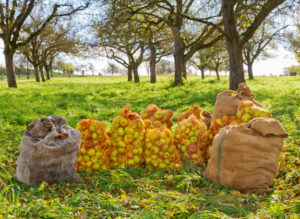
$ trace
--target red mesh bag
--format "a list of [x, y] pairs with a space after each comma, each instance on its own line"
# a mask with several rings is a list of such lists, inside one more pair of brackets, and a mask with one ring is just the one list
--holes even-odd
[[140, 167], [143, 165], [143, 153], [144, 141], [145, 125], [143, 121], [139, 115], [135, 112], [131, 112], [129, 107], [124, 107], [122, 114], [114, 118], [111, 128], [111, 147], [109, 151], [110, 164], [112, 168]]
[[172, 134], [170, 130], [166, 127], [158, 127], [154, 128], [148, 128], [145, 135], [145, 147], [144, 156], [145, 160], [146, 168], [159, 170], [160, 169], [181, 169], [182, 165], [179, 154], [175, 146]]
[[76, 129], [80, 131], [82, 137], [82, 141], [78, 155], [78, 159], [75, 165], [77, 170], [91, 173], [94, 172], [99, 172], [104, 171], [109, 169], [110, 167], [108, 156], [109, 138], [106, 132], [106, 127], [105, 123], [88, 119], [84, 119], [86, 120], [82, 120], [77, 124]]

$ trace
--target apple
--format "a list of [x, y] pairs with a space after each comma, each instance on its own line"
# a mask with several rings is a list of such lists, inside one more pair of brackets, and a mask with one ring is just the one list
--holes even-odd
[[126, 147], [126, 143], [123, 141], [119, 141], [118, 144], [119, 147], [124, 148]]
[[90, 125], [88, 129], [89, 129], [90, 132], [95, 132], [97, 129], [97, 125], [94, 123]]
[[89, 140], [86, 140], [84, 144], [85, 148], [87, 149], [92, 148], [94, 144], [93, 145], [93, 141]]
[[175, 169], [181, 169], [183, 167], [178, 163], [175, 164]]
[[140, 133], [137, 131], [136, 130], [133, 134], [133, 138], [138, 139], [140, 137]]
[[165, 152], [166, 151], [168, 151], [169, 147], [168, 148], [168, 144], [165, 144], [161, 146], [161, 150]]
[[192, 143], [196, 143], [197, 141], [197, 137], [194, 136], [190, 138], [190, 142]]
[[157, 154], [159, 151], [158, 147], [152, 147], [151, 150], [152, 154]]
[[134, 155], [133, 152], [129, 151], [128, 153], [127, 151], [127, 158], [133, 158]]
[[146, 157], [150, 157], [151, 155], [151, 151], [148, 149], [146, 149], [144, 153]]
[[162, 163], [159, 163], [159, 169], [165, 169], [167, 167], [166, 164]]
[[169, 159], [170, 161], [174, 161], [176, 159], [176, 155], [174, 154], [170, 154]]
[[170, 153], [166, 152], [165, 152], [163, 156], [164, 156], [165, 159], [169, 159], [170, 155]]
[[154, 116], [154, 119], [159, 120], [162, 118], [162, 112], [160, 111], [156, 111], [153, 116]]
[[144, 111], [141, 112], [141, 116], [144, 120], [145, 119], [149, 117], [148, 112], [144, 110]]
[[128, 122], [126, 118], [122, 118], [120, 121], [120, 125], [124, 127], [128, 124]]
[[169, 153], [174, 153], [175, 149], [174, 147], [169, 147], [168, 150]]
[[157, 167], [158, 166], [158, 162], [156, 160], [152, 160], [152, 163], [153, 167]]
[[165, 159], [164, 162], [167, 166], [170, 165], [170, 160], [169, 159]]
[[118, 151], [121, 153], [125, 153], [127, 150], [127, 148], [125, 147], [121, 148], [118, 148]]
[[81, 155], [82, 154], [86, 154], [87, 152], [85, 148], [86, 147], [82, 147], [81, 145], [80, 150]]
[[140, 156], [136, 155], [133, 157], [134, 162], [138, 164], [141, 163], [141, 159]]
[[91, 139], [92, 135], [91, 131], [87, 130], [84, 132], [84, 138], [87, 139]]
[[217, 128], [219, 127], [215, 124], [211, 125], [210, 129], [213, 130], [219, 129]]
[[83, 159], [83, 158], [80, 154], [77, 159], [77, 163], [80, 163]]
[[120, 127], [120, 129], [119, 127], [117, 131], [118, 135], [123, 136], [125, 134], [124, 129]]
[[187, 138], [184, 142], [184, 145], [188, 146], [190, 143], [190, 142]]
[[125, 154], [122, 154], [118, 155], [118, 161], [121, 163], [126, 163], [127, 161], [127, 155]]
[[94, 152], [96, 151], [92, 148], [88, 150], [87, 153], [90, 157], [94, 156], [96, 152]]
[[184, 145], [182, 146], [180, 147], [182, 148], [180, 148], [183, 153], [187, 151], [187, 147]]
[[129, 166], [134, 166], [135, 162], [133, 159], [128, 159], [128, 161], [127, 162]]
[[199, 159], [199, 155], [194, 153], [194, 154], [191, 155], [191, 157], [194, 161], [195, 160]]
[[243, 123], [244, 121], [245, 123], [251, 120], [251, 117], [249, 113], [245, 113], [242, 117], [241, 119]]
[[188, 147], [188, 151], [192, 153], [195, 153], [197, 150], [197, 146], [194, 144], [190, 144]]

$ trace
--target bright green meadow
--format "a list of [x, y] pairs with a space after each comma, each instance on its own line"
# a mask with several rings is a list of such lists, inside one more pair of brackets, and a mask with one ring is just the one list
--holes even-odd
[[255, 95], [255, 99], [262, 104], [264, 108], [271, 111], [274, 117], [280, 121], [289, 134], [285, 144], [286, 165], [282, 167], [279, 175], [275, 180], [268, 193], [261, 195], [245, 195], [221, 185], [215, 185], [201, 175], [206, 166], [195, 166], [186, 164], [184, 170], [176, 171], [153, 171], [142, 169], [119, 169], [99, 174], [79, 174], [86, 182], [82, 184], [72, 184], [62, 183], [51, 185], [44, 183], [40, 185], [29, 186], [18, 182], [14, 176], [21, 138], [26, 127], [32, 120], [51, 115], [60, 115], [66, 118], [70, 126], [75, 127], [79, 120], [88, 118], [104, 121], [109, 129], [112, 119], [121, 112], [123, 106], [128, 105], [134, 111], [139, 112], [152, 103], [164, 109], [170, 109], [174, 111], [174, 123], [178, 115], [188, 108], [190, 104], [199, 104], [203, 110], [212, 112], [216, 97], [218, 93], [228, 88], [228, 78], [222, 77], [220, 81], [216, 81], [214, 77], [209, 77], [203, 80], [195, 76], [190, 76], [184, 85], [174, 87], [171, 78], [167, 76], [160, 76], [157, 84], [150, 84], [148, 77], [141, 77], [142, 82], [138, 84], [127, 82], [125, 77], [89, 77], [55, 78], [48, 82], [39, 84], [31, 80], [18, 80], [19, 89], [8, 89], [6, 81], [0, 83], [0, 219], [12, 217], [21, 218], [175, 218], [213, 218], [242, 217], [246, 218], [254, 216], [264, 218], [299, 218], [300, 212], [300, 159], [300, 77], [257, 77], [254, 81], [246, 81]]

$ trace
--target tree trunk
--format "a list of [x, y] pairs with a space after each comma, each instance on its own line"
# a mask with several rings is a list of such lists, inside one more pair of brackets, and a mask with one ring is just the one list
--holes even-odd
[[150, 60], [150, 83], [156, 83], [156, 68], [155, 70], [156, 66], [156, 53], [155, 48], [151, 48], [150, 51], [151, 51]]
[[7, 77], [8, 87], [17, 88], [17, 86], [15, 72], [13, 60], [13, 53], [6, 49], [4, 51], [6, 67], [6, 73]]
[[253, 80], [254, 78], [253, 74], [253, 70], [252, 66], [253, 68], [253, 63], [252, 62], [248, 62], [247, 67], [248, 65], [248, 73], [249, 79]]
[[205, 69], [204, 68], [200, 68], [201, 74], [201, 78], [204, 79], [205, 79]]
[[245, 82], [244, 76], [243, 63], [242, 51], [242, 47], [239, 42], [239, 34], [236, 28], [234, 8], [234, 4], [233, 0], [222, 0], [222, 7], [223, 17], [224, 31], [226, 34], [226, 40], [227, 48], [229, 59], [230, 81], [230, 89], [235, 90], [237, 90], [238, 86], [239, 83], [244, 82]]
[[28, 65], [28, 60], [27, 62], [27, 66], [26, 70], [27, 76], [27, 80], [31, 79], [30, 78], [30, 71]]
[[139, 75], [138, 72], [138, 68], [139, 66], [138, 65], [134, 65], [133, 68], [134, 81], [135, 83], [139, 83], [140, 81]]
[[132, 81], [132, 68], [129, 64], [128, 69], [128, 81]]
[[217, 80], [220, 80], [218, 67], [216, 67], [215, 70], [217, 78]]
[[40, 66], [40, 71], [41, 77], [43, 82], [46, 82], [45, 76], [44, 75], [43, 68], [44, 67]]
[[50, 70], [51, 78], [53, 78], [53, 71], [51, 67]]
[[40, 78], [39, 73], [38, 66], [35, 66], [34, 64], [34, 69], [36, 82], [40, 82]]
[[50, 73], [48, 68], [45, 68], [47, 80], [50, 80]]
[[227, 40], [227, 46], [229, 58], [229, 62], [230, 76], [229, 74], [230, 80], [230, 89], [235, 90], [237, 90], [239, 83], [241, 83], [245, 82], [244, 75], [243, 62], [242, 53], [242, 49], [238, 44], [237, 40], [232, 40], [234, 41]]
[[173, 34], [175, 39], [174, 48], [174, 52], [175, 70], [175, 76], [174, 81], [175, 85], [182, 83], [182, 77], [183, 75], [186, 79], [186, 68], [184, 60], [184, 51], [185, 47], [183, 39], [180, 36], [180, 32], [179, 28], [174, 27], [173, 30]]

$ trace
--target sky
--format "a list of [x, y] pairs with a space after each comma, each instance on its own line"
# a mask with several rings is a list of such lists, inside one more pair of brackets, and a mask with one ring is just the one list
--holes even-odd
[[[277, 50], [269, 50], [275, 57], [264, 60], [260, 60], [254, 63], [253, 68], [254, 75], [267, 75], [265, 76], [274, 75], [280, 75], [284, 73], [284, 69], [292, 65], [297, 65], [297, 61], [292, 52], [286, 50], [286, 49], [279, 45]], [[91, 57], [90, 59], [70, 58], [67, 61], [75, 65], [78, 64], [88, 65], [89, 63], [93, 64], [96, 70], [97, 74], [101, 71], [102, 73], [107, 67], [109, 62], [111, 61], [103, 57]], [[1, 39], [0, 44], [0, 67], [5, 66], [5, 62], [3, 52], [3, 43]], [[139, 70], [141, 75], [148, 75], [144, 64]], [[195, 69], [191, 71], [200, 75], [200, 72]], [[172, 59], [172, 57], [169, 58]]]

